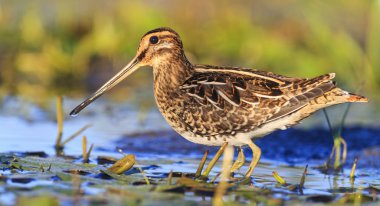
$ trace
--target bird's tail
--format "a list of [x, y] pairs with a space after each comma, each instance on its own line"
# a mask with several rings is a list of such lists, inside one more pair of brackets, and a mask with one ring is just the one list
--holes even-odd
[[326, 93], [324, 94], [333, 98], [333, 102], [339, 104], [339, 103], [354, 102], [368, 102], [368, 98], [367, 98], [363, 96], [351, 93], [343, 90], [337, 87], [333, 89]]
[[323, 95], [316, 98], [315, 100], [320, 100], [320, 102], [316, 101], [319, 103], [332, 104], [337, 104], [349, 102], [368, 102], [368, 99], [366, 97], [348, 92], [343, 90], [336, 86], [336, 84], [333, 80], [334, 76], [335, 78], [335, 73], [331, 73], [323, 75], [310, 79], [300, 83], [304, 85], [302, 90], [308, 90], [312, 91], [316, 89], [321, 89], [319, 90], [323, 91]]
[[348, 96], [345, 98], [347, 98], [347, 102], [368, 102], [368, 98], [367, 98], [363, 96], [351, 93], [348, 93]]

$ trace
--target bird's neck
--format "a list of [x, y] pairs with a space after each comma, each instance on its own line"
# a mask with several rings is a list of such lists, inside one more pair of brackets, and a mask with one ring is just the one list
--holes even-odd
[[193, 71], [193, 67], [191, 63], [187, 59], [183, 54], [179, 56], [169, 56], [163, 60], [159, 61], [158, 59], [153, 65], [153, 70], [154, 82], [155, 92], [168, 92], [176, 90], [192, 75]]

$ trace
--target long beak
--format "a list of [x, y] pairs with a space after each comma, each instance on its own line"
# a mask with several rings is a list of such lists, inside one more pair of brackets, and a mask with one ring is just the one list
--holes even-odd
[[88, 98], [71, 111], [70, 114], [71, 116], [75, 116], [82, 110], [91, 103], [107, 91], [114, 87], [115, 86], [135, 71], [141, 66], [138, 65], [139, 61], [138, 58], [135, 57], [132, 61], [119, 72], [114, 76], [100, 88], [90, 97]]

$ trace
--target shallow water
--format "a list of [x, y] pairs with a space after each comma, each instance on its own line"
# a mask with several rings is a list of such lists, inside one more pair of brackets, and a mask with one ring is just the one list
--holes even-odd
[[[256, 142], [262, 149], [262, 158], [253, 175], [253, 188], [243, 186], [238, 188], [249, 190], [256, 188], [263, 190], [268, 189], [271, 193], [258, 200], [233, 190], [225, 197], [226, 201], [233, 201], [238, 203], [251, 202], [263, 202], [274, 199], [279, 199], [291, 205], [294, 201], [299, 203], [312, 202], [337, 202], [351, 194], [359, 193], [363, 195], [366, 204], [374, 204], [379, 197], [378, 191], [380, 186], [380, 173], [378, 169], [380, 165], [380, 129], [375, 127], [351, 127], [344, 130], [343, 136], [348, 144], [348, 157], [346, 165], [341, 173], [333, 174], [325, 174], [315, 167], [323, 164], [330, 153], [332, 146], [332, 138], [326, 129], [318, 127], [311, 129], [292, 129], [276, 132]], [[78, 118], [67, 118], [64, 125], [64, 139], [83, 126], [90, 123], [94, 125], [83, 133], [88, 137], [88, 143], [95, 145], [90, 159], [92, 164], [97, 164], [97, 156], [110, 156], [118, 158], [123, 156], [114, 148], [121, 147], [125, 153], [135, 154], [138, 162], [147, 176], [158, 185], [166, 185], [168, 174], [172, 171], [179, 174], [191, 174], [195, 172], [204, 151], [210, 150], [210, 157], [216, 152], [217, 148], [198, 145], [186, 141], [170, 129], [155, 110], [149, 111], [145, 120], [141, 121], [135, 107], [125, 107], [120, 110], [115, 110], [109, 107], [99, 107], [100, 115], [95, 115], [91, 111]], [[56, 125], [48, 113], [36, 107], [30, 113], [34, 114], [35, 118], [29, 119], [7, 114], [0, 117], [0, 138], [2, 143], [0, 147], [1, 157], [15, 155], [21, 159], [25, 158], [26, 165], [36, 160], [23, 152], [41, 151], [46, 153], [47, 157], [40, 157], [39, 162], [50, 161], [66, 165], [65, 171], [76, 167], [86, 172], [81, 176], [81, 186], [84, 195], [82, 201], [86, 204], [99, 200], [111, 204], [115, 203], [110, 195], [110, 187], [119, 187], [126, 191], [136, 190], [138, 194], [148, 195], [141, 205], [153, 203], [157, 204], [173, 202], [210, 204], [211, 198], [205, 193], [189, 190], [182, 192], [155, 196], [145, 192], [154, 189], [136, 185], [144, 182], [140, 172], [136, 168], [125, 174], [131, 178], [129, 182], [121, 184], [114, 181], [98, 178], [99, 171], [110, 165], [95, 165], [95, 169], [82, 166], [80, 156], [82, 152], [81, 138], [77, 138], [67, 144], [64, 150], [65, 154], [73, 157], [55, 160], [55, 150], [53, 146], [57, 131]], [[73, 197], [66, 194], [73, 189], [72, 183], [59, 179], [55, 179], [56, 175], [43, 173], [35, 170], [11, 170], [4, 167], [5, 161], [0, 172], [6, 178], [0, 182], [0, 204], [14, 204], [20, 196], [29, 196], [37, 194], [49, 194], [58, 198], [62, 204], [70, 204]], [[272, 175], [272, 171], [276, 171], [290, 184], [299, 184], [305, 164], [309, 165], [304, 188], [301, 193], [297, 190], [293, 191], [277, 183]], [[354, 157], [359, 157], [355, 182], [350, 181], [349, 174]], [[220, 171], [221, 160], [211, 172], [211, 179]], [[248, 162], [251, 157], [249, 149], [244, 149]], [[240, 170], [243, 174], [248, 166], [244, 166]], [[66, 106], [71, 107], [70, 101]]]

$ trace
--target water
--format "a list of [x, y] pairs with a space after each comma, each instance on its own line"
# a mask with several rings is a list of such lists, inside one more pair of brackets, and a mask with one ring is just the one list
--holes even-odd
[[[120, 196], [113, 200], [114, 191], [110, 191], [111, 187], [137, 196], [144, 195], [143, 204], [177, 202], [210, 204], [211, 198], [204, 193], [190, 189], [183, 193], [149, 193], [148, 190], [157, 191], [153, 186], [136, 186], [145, 182], [137, 168], [128, 173], [127, 177], [131, 178], [130, 182], [122, 184], [118, 181], [99, 178], [100, 171], [105, 169], [110, 165], [97, 165], [97, 156], [123, 157], [115, 148], [121, 147], [125, 153], [135, 154], [139, 165], [144, 169], [145, 175], [158, 185], [167, 185], [167, 175], [172, 171], [181, 174], [195, 173], [204, 151], [210, 150], [210, 156], [216, 152], [217, 148], [207, 147], [191, 143], [180, 137], [170, 129], [156, 110], [148, 111], [146, 118], [142, 120], [137, 109], [131, 106], [116, 106], [101, 102], [76, 118], [67, 117], [64, 124], [64, 139], [85, 125], [91, 123], [92, 127], [82, 133], [87, 136], [89, 144], [95, 144], [89, 163], [96, 165], [90, 168], [83, 166], [81, 162], [82, 146], [82, 138], [76, 138], [65, 146], [64, 152], [72, 158], [56, 159], [54, 146], [57, 130], [53, 115], [32, 105], [27, 113], [34, 118], [25, 118], [20, 115], [11, 115], [11, 110], [21, 106], [4, 106], [0, 120], [0, 153], [18, 152], [15, 156], [21, 156], [23, 152], [42, 151], [48, 154], [47, 158], [24, 157], [27, 165], [34, 161], [49, 162], [66, 165], [65, 171], [71, 166], [86, 171], [81, 177], [82, 198], [85, 204], [95, 201], [104, 201], [108, 204], [121, 203], [127, 201]], [[340, 200], [348, 194], [360, 193], [371, 201], [379, 198], [378, 189], [380, 185], [380, 146], [380, 129], [373, 127], [351, 127], [344, 130], [343, 136], [348, 144], [348, 156], [347, 163], [342, 172], [337, 174], [326, 174], [314, 168], [324, 163], [330, 152], [332, 145], [331, 137], [326, 129], [318, 127], [311, 129], [294, 129], [276, 132], [256, 142], [262, 149], [262, 158], [253, 175], [254, 188], [267, 189], [272, 193], [257, 201], [261, 202], [278, 198], [290, 204], [294, 201], [331, 202]], [[18, 197], [33, 194], [48, 194], [58, 198], [62, 204], [71, 204], [73, 200], [71, 194], [74, 180], [63, 180], [68, 174], [60, 170], [55, 171], [51, 174], [40, 172], [35, 165], [31, 170], [13, 171], [6, 169], [1, 170], [0, 174], [7, 178], [0, 185], [0, 204], [8, 205], [16, 202]], [[298, 190], [294, 191], [277, 184], [271, 173], [276, 170], [290, 185], [299, 184], [305, 164], [310, 164], [302, 194]], [[232, 191], [225, 197], [227, 201], [234, 201], [238, 203], [255, 202], [250, 195], [246, 196], [237, 191]], [[354, 157], [359, 157], [355, 182], [350, 181], [349, 174]], [[214, 177], [222, 169], [220, 160], [209, 176]], [[66, 101], [67, 112], [76, 102]], [[27, 178], [25, 182], [14, 182], [11, 178]], [[248, 163], [251, 157], [249, 149], [245, 149]], [[245, 173], [247, 166], [243, 166], [238, 173]], [[241, 188], [252, 190], [250, 186]], [[4, 108], [8, 109], [5, 113]]]

